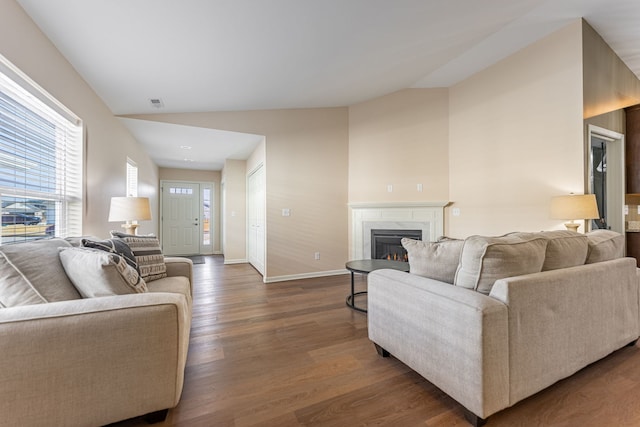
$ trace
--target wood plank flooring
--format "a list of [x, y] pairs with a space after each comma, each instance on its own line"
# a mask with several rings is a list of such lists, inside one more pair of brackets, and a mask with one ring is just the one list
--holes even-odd
[[[344, 304], [349, 288], [349, 275], [276, 283], [265, 285], [256, 271], [248, 265], [224, 265], [221, 256], [207, 256], [205, 264], [194, 265], [194, 304], [191, 337], [183, 394], [179, 405], [170, 411], [166, 421], [155, 426], [205, 427], [214, 426], [396, 426], [467, 426], [460, 405], [394, 358], [380, 358], [367, 337], [366, 314], [351, 310]], [[626, 347], [528, 399], [489, 418], [486, 426], [558, 426], [567, 427], [640, 426], [640, 347]], [[111, 425], [115, 427], [131, 427], [148, 425], [140, 419], [132, 419]], [[366, 283], [364, 278], [356, 276], [356, 290], [365, 290]]]

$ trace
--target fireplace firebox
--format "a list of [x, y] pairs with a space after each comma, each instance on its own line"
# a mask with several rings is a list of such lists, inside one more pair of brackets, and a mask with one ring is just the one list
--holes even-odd
[[402, 246], [401, 239], [406, 237], [416, 240], [422, 240], [422, 230], [410, 230], [388, 229], [371, 229], [371, 259], [382, 259], [402, 261], [408, 261], [407, 251]]

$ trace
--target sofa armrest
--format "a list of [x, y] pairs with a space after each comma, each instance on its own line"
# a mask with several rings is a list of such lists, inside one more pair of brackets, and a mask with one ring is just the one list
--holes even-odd
[[368, 274], [368, 312], [369, 338], [416, 371], [475, 414], [484, 418], [508, 406], [508, 352], [507, 333], [508, 317], [507, 308], [504, 304], [478, 292], [411, 274], [392, 270], [378, 270]]
[[165, 257], [164, 259], [168, 276], [181, 276], [188, 277], [192, 287], [193, 287], [193, 262], [189, 258], [181, 257]]
[[77, 300], [0, 309], [0, 345], [3, 349], [0, 361], [0, 410], [5, 424], [39, 426], [64, 425], [68, 426], [101, 425], [176, 406], [181, 394], [188, 346], [190, 323], [188, 304], [184, 295], [164, 293], [149, 293]]
[[638, 282], [634, 258], [623, 258], [615, 260], [497, 280], [493, 287], [490, 296], [505, 303], [509, 310], [509, 339], [511, 395], [511, 404], [523, 399], [572, 374], [638, 338], [639, 331]]

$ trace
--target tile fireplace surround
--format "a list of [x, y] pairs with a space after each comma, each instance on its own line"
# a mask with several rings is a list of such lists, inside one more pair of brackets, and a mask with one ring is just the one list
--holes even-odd
[[422, 240], [427, 241], [434, 241], [444, 234], [444, 208], [449, 202], [412, 202], [410, 203], [355, 203], [349, 204], [351, 211], [351, 246], [350, 255], [352, 260], [365, 259], [371, 259], [371, 229], [395, 229], [399, 230], [416, 229], [422, 230]]

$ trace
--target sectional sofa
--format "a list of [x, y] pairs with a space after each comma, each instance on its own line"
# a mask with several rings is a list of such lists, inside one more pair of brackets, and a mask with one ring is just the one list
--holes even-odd
[[[154, 265], [141, 273], [127, 266], [120, 255], [94, 248], [109, 243], [104, 241], [91, 248], [79, 248], [62, 238], [0, 246], [0, 391], [0, 425], [25, 427], [40, 426], [99, 426], [146, 414], [151, 422], [163, 419], [168, 409], [176, 406], [181, 396], [191, 323], [192, 287], [192, 264], [189, 259], [156, 257]], [[151, 240], [141, 242], [147, 247]]]
[[598, 230], [585, 235], [565, 230], [535, 233], [514, 233], [499, 237], [472, 236], [464, 240], [447, 240], [431, 243], [402, 240], [409, 253], [410, 273], [388, 270], [373, 271], [368, 278], [368, 334], [382, 356], [393, 355], [452, 397], [464, 407], [465, 415], [472, 425], [481, 425], [490, 415], [509, 407], [626, 345], [634, 345], [640, 334], [638, 271], [635, 258], [623, 258], [624, 236], [608, 230]]

